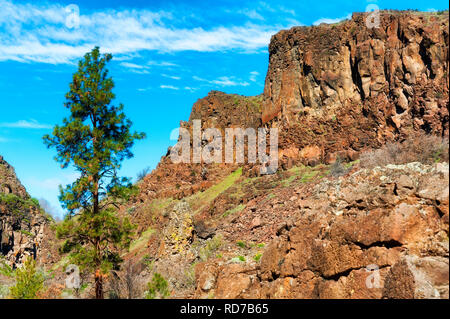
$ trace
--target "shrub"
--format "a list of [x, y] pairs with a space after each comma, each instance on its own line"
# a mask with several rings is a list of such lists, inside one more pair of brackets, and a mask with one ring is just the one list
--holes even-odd
[[110, 285], [109, 298], [112, 299], [132, 299], [136, 298], [142, 294], [142, 291], [140, 281], [140, 265], [129, 260], [121, 267], [121, 274], [117, 271], [112, 271], [111, 276], [109, 280]]
[[253, 259], [257, 262], [261, 259], [262, 255], [261, 253], [257, 253], [254, 257]]
[[342, 161], [340, 157], [337, 157], [336, 161], [335, 162], [331, 164], [330, 170], [330, 174], [334, 177], [336, 177], [341, 176], [346, 174], [348, 170], [347, 169], [342, 163]]
[[32, 198], [28, 199], [24, 199], [14, 194], [0, 194], [0, 205], [5, 206], [7, 210], [11, 212], [14, 216], [20, 219], [26, 218], [29, 214], [29, 211], [31, 207], [35, 208], [40, 209], [39, 203], [36, 199]]
[[14, 271], [6, 262], [6, 261], [2, 255], [0, 255], [0, 274], [1, 274], [7, 277], [13, 277], [14, 275]]
[[195, 287], [196, 282], [195, 275], [195, 267], [197, 263], [192, 263], [194, 264], [189, 265], [187, 269], [185, 269], [186, 285], [189, 287]]
[[152, 279], [148, 284], [148, 288], [146, 292], [146, 299], [153, 299], [158, 298], [163, 299], [169, 296], [170, 294], [168, 288], [168, 284], [166, 280], [158, 273], [155, 273]]
[[239, 240], [238, 242], [237, 240], [237, 246], [239, 246], [239, 247], [244, 249], [245, 248], [247, 247], [246, 243], [243, 241]]
[[207, 241], [205, 247], [200, 248], [199, 252], [199, 256], [202, 261], [205, 261], [209, 259], [223, 244], [222, 237], [220, 236], [215, 236]]
[[23, 266], [15, 271], [14, 276], [16, 280], [16, 284], [10, 288], [10, 294], [11, 298], [16, 299], [36, 299], [39, 293], [43, 288], [44, 278], [43, 274], [37, 271], [36, 266], [36, 261], [29, 256], [25, 261]]
[[449, 142], [447, 138], [439, 137], [422, 133], [407, 139], [402, 142], [388, 143], [379, 149], [366, 152], [360, 155], [360, 164], [362, 167], [371, 168], [378, 166], [384, 166], [388, 164], [403, 164], [411, 162], [420, 162], [426, 164], [430, 164], [443, 161], [448, 162], [449, 158]]

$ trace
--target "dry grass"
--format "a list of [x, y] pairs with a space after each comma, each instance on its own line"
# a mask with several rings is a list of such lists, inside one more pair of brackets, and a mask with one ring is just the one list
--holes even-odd
[[360, 155], [360, 165], [363, 167], [370, 168], [378, 166], [384, 166], [388, 164], [403, 164], [411, 162], [420, 162], [426, 164], [430, 164], [438, 162], [449, 162], [449, 142], [448, 138], [443, 138], [438, 136], [423, 134], [418, 134], [418, 135], [411, 137], [400, 143], [388, 143], [381, 148], [376, 150], [371, 150]]

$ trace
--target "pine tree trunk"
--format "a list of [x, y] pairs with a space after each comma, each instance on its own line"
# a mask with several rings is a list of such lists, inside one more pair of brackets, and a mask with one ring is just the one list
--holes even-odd
[[103, 278], [100, 270], [97, 270], [95, 274], [95, 289], [96, 299], [104, 299], [103, 288]]

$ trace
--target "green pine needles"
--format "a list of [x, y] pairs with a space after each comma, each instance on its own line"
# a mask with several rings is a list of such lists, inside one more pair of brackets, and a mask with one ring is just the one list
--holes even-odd
[[117, 175], [123, 161], [133, 156], [131, 149], [135, 141], [145, 138], [145, 134], [131, 131], [132, 122], [124, 115], [122, 103], [117, 106], [111, 104], [115, 97], [113, 91], [114, 83], [105, 66], [112, 58], [111, 54], [101, 54], [97, 46], [78, 63], [78, 70], [74, 75], [64, 106], [70, 111], [70, 116], [63, 119], [62, 125], [56, 125], [51, 135], [43, 136], [44, 142], [49, 148], [55, 148], [57, 153], [55, 159], [64, 169], [72, 165], [80, 175], [74, 183], [64, 188], [60, 186], [60, 203], [70, 212], [57, 230], [57, 236], [66, 240], [60, 250], [65, 253], [69, 253], [72, 261], [82, 268], [92, 271], [95, 278], [96, 298], [103, 298], [102, 278], [113, 268], [118, 268], [121, 261], [119, 252], [130, 245], [133, 226], [127, 219], [120, 219], [115, 212], [119, 204], [134, 194], [135, 190], [130, 179]]
[[36, 265], [36, 261], [32, 258], [28, 256], [25, 260], [22, 266], [16, 269], [12, 269], [3, 259], [0, 259], [0, 274], [15, 279], [15, 285], [10, 287], [7, 291], [9, 291], [8, 298], [17, 299], [36, 299], [39, 297], [39, 293], [43, 291], [45, 278], [43, 273], [37, 269]]
[[145, 298], [148, 299], [154, 299], [156, 298], [163, 299], [169, 296], [170, 296], [170, 292], [168, 288], [168, 284], [166, 280], [158, 273], [154, 273], [152, 280], [148, 284], [148, 288], [145, 294]]

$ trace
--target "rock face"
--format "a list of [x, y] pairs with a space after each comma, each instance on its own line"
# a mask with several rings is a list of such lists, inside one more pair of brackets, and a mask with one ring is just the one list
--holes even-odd
[[430, 13], [381, 11], [379, 27], [371, 28], [366, 27], [366, 14], [353, 14], [352, 19], [335, 25], [322, 25], [315, 27], [297, 27], [282, 31], [272, 37], [269, 48], [270, 56], [269, 69], [266, 77], [262, 110], [262, 123], [280, 127], [280, 148], [285, 149], [293, 146], [300, 149], [308, 146], [320, 149], [322, 159], [333, 152], [345, 150], [352, 154], [366, 147], [378, 147], [387, 141], [401, 140], [413, 132], [420, 130], [442, 136], [449, 136], [448, 96], [448, 54], [449, 50], [448, 35], [448, 11], [442, 14]]
[[44, 235], [45, 228], [48, 223], [47, 219], [40, 211], [39, 205], [36, 201], [32, 200], [16, 176], [13, 168], [0, 155], [0, 254], [4, 256], [9, 264], [14, 267], [22, 263], [25, 256], [30, 256], [36, 259], [41, 251], [41, 245]]
[[[292, 217], [278, 227], [277, 235], [264, 250], [260, 263], [231, 264], [217, 259], [197, 266], [197, 287], [196, 296], [201, 298], [212, 294], [217, 298], [449, 298], [449, 266], [448, 225], [449, 221], [448, 164], [424, 165], [416, 162], [404, 165], [393, 165], [359, 170], [350, 175], [333, 180], [325, 179], [308, 191], [308, 185], [298, 189], [286, 189], [284, 194], [277, 194], [278, 199], [292, 197], [279, 206], [271, 206], [272, 214], [276, 216], [292, 212]], [[248, 207], [246, 219], [251, 218], [248, 214], [264, 211], [268, 204], [259, 200], [253, 207]], [[306, 194], [297, 198], [296, 193]]]
[[0, 154], [0, 194], [14, 194], [20, 197], [25, 198], [30, 198], [23, 186], [17, 178], [13, 167], [6, 162]]

